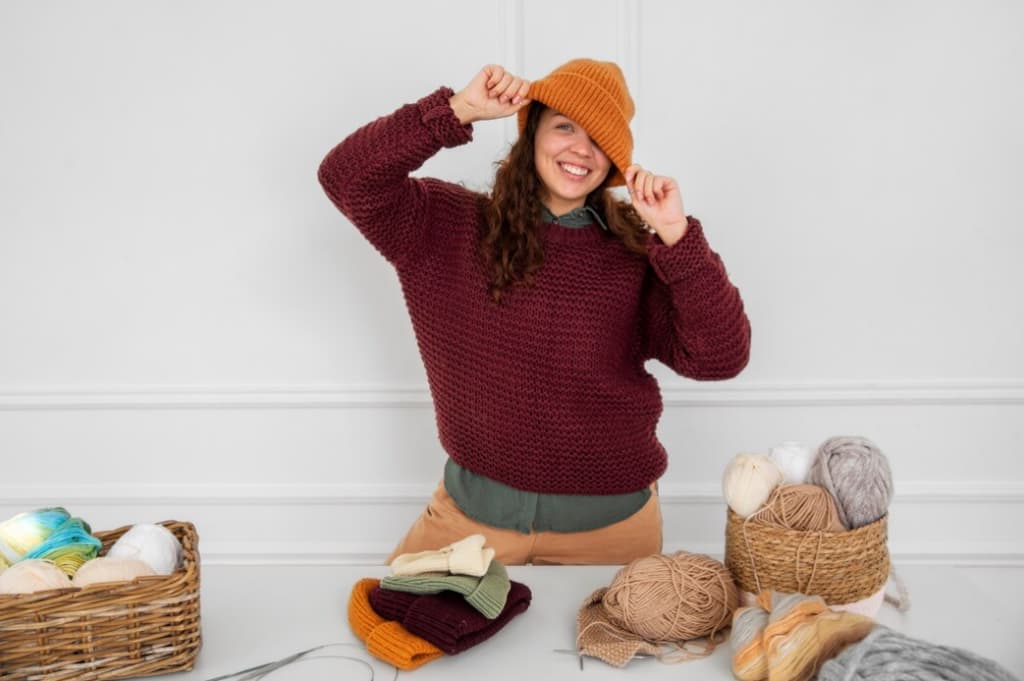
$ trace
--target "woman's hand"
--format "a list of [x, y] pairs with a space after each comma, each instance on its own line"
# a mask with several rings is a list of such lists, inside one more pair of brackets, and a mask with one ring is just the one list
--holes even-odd
[[661, 239], [666, 245], [672, 246], [684, 236], [687, 226], [687, 221], [677, 184], [674, 179], [664, 176], [655, 175], [635, 163], [626, 169], [624, 176], [634, 209], [647, 224]]
[[530, 84], [527, 80], [517, 77], [498, 65], [486, 65], [476, 75], [466, 87], [451, 97], [449, 102], [455, 114], [463, 125], [477, 121], [501, 118], [514, 114], [530, 101], [527, 97]]

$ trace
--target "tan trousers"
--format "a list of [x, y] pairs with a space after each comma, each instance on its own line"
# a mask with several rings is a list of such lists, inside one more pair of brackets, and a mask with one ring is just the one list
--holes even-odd
[[644, 506], [630, 517], [608, 526], [588, 531], [565, 533], [547, 531], [524, 534], [515, 530], [498, 528], [481, 523], [466, 516], [449, 496], [442, 483], [438, 485], [429, 504], [388, 559], [389, 564], [397, 555], [438, 549], [472, 534], [484, 534], [486, 545], [495, 549], [495, 558], [506, 565], [532, 564], [539, 565], [625, 564], [635, 559], [662, 552], [662, 519], [658, 495], [655, 491]]

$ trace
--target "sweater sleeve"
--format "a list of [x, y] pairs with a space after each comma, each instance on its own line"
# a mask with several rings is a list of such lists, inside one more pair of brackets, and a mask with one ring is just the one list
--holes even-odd
[[654, 274], [649, 280], [642, 303], [641, 345], [644, 359], [656, 358], [681, 375], [698, 380], [720, 380], [734, 377], [745, 367], [749, 359], [750, 327], [738, 289], [729, 280], [721, 258], [708, 246], [701, 224], [696, 218], [688, 217], [688, 228], [683, 238], [671, 247], [655, 236], [650, 239], [648, 255]]
[[330, 199], [388, 261], [397, 266], [424, 248], [429, 235], [432, 182], [408, 176], [443, 147], [453, 147], [472, 140], [472, 126], [460, 124], [448, 102], [454, 91], [443, 87], [416, 102], [407, 105], [358, 129], [329, 152], [319, 167], [319, 181]]

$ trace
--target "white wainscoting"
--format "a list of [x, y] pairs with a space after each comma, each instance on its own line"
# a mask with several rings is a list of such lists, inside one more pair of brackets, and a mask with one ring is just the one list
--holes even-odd
[[[0, 517], [45, 505], [63, 505], [101, 529], [170, 518], [195, 522], [205, 561], [223, 564], [351, 564], [380, 562], [429, 499], [442, 457], [434, 435], [429, 395], [424, 387], [149, 387], [142, 389], [19, 390], [0, 393], [0, 443], [6, 456], [18, 454], [19, 443], [32, 451], [27, 432], [67, 430], [65, 445], [78, 448], [73, 458], [103, 458], [119, 437], [108, 424], [130, 425], [136, 417], [146, 419], [140, 430], [151, 433], [204, 430], [205, 418], [258, 432], [261, 422], [278, 433], [303, 428], [306, 439], [344, 448], [347, 424], [370, 421], [374, 429], [399, 430], [382, 439], [363, 434], [352, 447], [367, 447], [367, 458], [378, 462], [352, 473], [340, 466], [304, 473], [303, 462], [323, 453], [295, 453], [294, 475], [276, 477], [268, 463], [276, 445], [254, 452], [250, 463], [243, 445], [229, 441], [199, 470], [187, 470], [196, 460], [163, 455], [150, 459], [152, 466], [102, 480], [54, 471], [50, 474], [0, 481]], [[1024, 475], [1013, 453], [1024, 406], [1024, 385], [1011, 381], [888, 382], [865, 383], [669, 385], [664, 389], [666, 408], [661, 436], [668, 449], [696, 452], [671, 465], [661, 484], [666, 550], [682, 549], [720, 556], [723, 550], [724, 507], [717, 475], [741, 442], [762, 450], [809, 419], [816, 425], [801, 434], [848, 434], [851, 426], [885, 444], [892, 458], [896, 492], [890, 515], [890, 548], [897, 561], [972, 564], [1024, 564], [1024, 535], [1018, 528], [1024, 513]], [[988, 451], [987, 462], [1002, 462], [1003, 470], [970, 469], [972, 441]], [[116, 451], [109, 456], [138, 467], [138, 459]], [[422, 466], [403, 466], [404, 459], [418, 459], [417, 448], [425, 451]], [[402, 451], [374, 451], [378, 439]], [[33, 420], [31, 429], [12, 428], [21, 417]], [[80, 430], [82, 415], [92, 427]], [[188, 438], [170, 446], [188, 447]], [[342, 422], [338, 431], [326, 424]]]
[[[91, 522], [95, 529], [112, 529], [130, 518], [140, 521], [189, 520], [198, 526], [203, 560], [212, 564], [352, 564], [381, 562], [428, 499], [433, 485], [215, 485], [85, 485], [69, 486], [0, 485], [0, 509], [5, 517], [21, 510], [60, 503]], [[997, 564], [1024, 565], [1024, 539], [1019, 531], [1019, 519], [1024, 516], [1024, 485], [1017, 482], [973, 484], [900, 482], [890, 513], [890, 549], [897, 562], [985, 565]], [[690, 485], [663, 485], [661, 490], [665, 527], [665, 551], [683, 550], [722, 556], [725, 506], [718, 485], [707, 483]]]

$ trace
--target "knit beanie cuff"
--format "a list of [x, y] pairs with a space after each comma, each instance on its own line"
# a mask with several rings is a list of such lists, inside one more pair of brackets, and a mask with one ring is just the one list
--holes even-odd
[[403, 670], [413, 670], [429, 662], [444, 656], [444, 651], [428, 641], [407, 631], [399, 622], [387, 621], [374, 629], [366, 641], [367, 650], [370, 654]]
[[505, 567], [499, 561], [493, 561], [486, 575], [480, 579], [475, 588], [465, 595], [465, 600], [489, 619], [497, 618], [505, 606], [511, 586]]
[[451, 592], [437, 595], [420, 597], [411, 604], [402, 620], [406, 627], [450, 654], [459, 653], [477, 645], [490, 638], [499, 631], [513, 618], [528, 608], [532, 595], [525, 585], [513, 582], [510, 588], [509, 598], [501, 612], [494, 619], [487, 619], [461, 599], [455, 598]]
[[348, 616], [350, 625], [355, 635], [367, 645], [367, 650], [373, 655], [403, 670], [414, 669], [443, 655], [443, 651], [428, 641], [409, 632], [397, 622], [385, 620], [372, 608], [369, 598], [370, 593], [379, 586], [379, 580], [367, 578], [356, 582], [349, 597]]
[[393, 560], [390, 566], [394, 575], [413, 575], [428, 572], [447, 572], [481, 577], [486, 573], [495, 554], [494, 548], [484, 548], [485, 537], [480, 534], [473, 534], [440, 549], [400, 555]]

